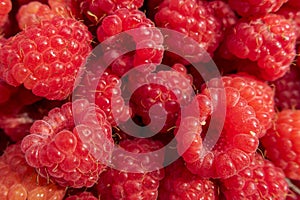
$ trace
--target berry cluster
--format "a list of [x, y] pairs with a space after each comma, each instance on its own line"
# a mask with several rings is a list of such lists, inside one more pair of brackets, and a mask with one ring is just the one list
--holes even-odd
[[0, 199], [111, 200], [179, 200], [183, 199], [228, 200], [257, 199], [292, 200], [300, 199], [300, 5], [299, 0], [116, 0], [0, 0]]

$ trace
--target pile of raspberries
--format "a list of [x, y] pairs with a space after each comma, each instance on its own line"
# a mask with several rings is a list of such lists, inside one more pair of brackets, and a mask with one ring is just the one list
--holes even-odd
[[7, 200], [173, 200], [300, 200], [300, 9], [300, 0], [294, 0], [34, 0], [0, 0], [0, 199]]

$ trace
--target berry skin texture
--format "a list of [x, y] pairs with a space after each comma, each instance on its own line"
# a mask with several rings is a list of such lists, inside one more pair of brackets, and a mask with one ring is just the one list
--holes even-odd
[[269, 84], [275, 88], [275, 97], [274, 97], [276, 107], [278, 110], [289, 109], [300, 109], [300, 68], [297, 66], [292, 66], [294, 65], [290, 66], [290, 70], [281, 78], [280, 78], [273, 82], [269, 82], [271, 83]]
[[[163, 163], [164, 157], [162, 154], [153, 151], [160, 149], [162, 145], [160, 142], [148, 139], [138, 138], [131, 140], [124, 140], [120, 142], [120, 147], [126, 151], [134, 153], [134, 157], [127, 156], [127, 155], [118, 151], [115, 152], [114, 163], [114, 168], [110, 168], [101, 175], [96, 186], [100, 199], [107, 200], [123, 200], [142, 199], [153, 200], [157, 199], [158, 193], [159, 181], [163, 179], [164, 175]], [[138, 157], [140, 153], [147, 153], [151, 153], [150, 155]], [[153, 166], [159, 167], [153, 171]], [[130, 170], [136, 171], [136, 173], [128, 172]]]
[[67, 19], [60, 17], [52, 18], [54, 19], [42, 21], [39, 25], [27, 28], [13, 37], [9, 38], [1, 50], [0, 55], [0, 77], [12, 86], [18, 86], [24, 83], [24, 87], [32, 91], [35, 95], [44, 97], [50, 100], [63, 100], [69, 96], [73, 89], [76, 76], [81, 66], [90, 52], [91, 35], [84, 24], [71, 18]]
[[[111, 68], [112, 72], [120, 77], [126, 73], [131, 68], [146, 64], [148, 66], [137, 68], [142, 71], [149, 72], [156, 70], [156, 65], [161, 64], [164, 50], [162, 45], [163, 41], [163, 37], [159, 29], [157, 29], [152, 21], [146, 17], [145, 13], [138, 10], [130, 10], [123, 8], [118, 10], [113, 14], [108, 16], [103, 19], [101, 25], [97, 29], [97, 37], [100, 43], [124, 31], [135, 29], [136, 30], [127, 32], [126, 36], [122, 35], [119, 40], [124, 40], [122, 41], [118, 41], [118, 45], [114, 40], [112, 44], [106, 42], [107, 46], [106, 54], [108, 58], [114, 58]], [[112, 61], [107, 61], [109, 65]], [[122, 51], [127, 53], [123, 55]], [[129, 38], [126, 38], [127, 34]], [[131, 46], [135, 45], [135, 47]]]
[[204, 179], [198, 176], [193, 174], [187, 170], [182, 159], [179, 159], [173, 163], [165, 168], [165, 175], [164, 179], [160, 183], [158, 200], [179, 200], [183, 199], [196, 200], [202, 199], [209, 200], [214, 200], [218, 199], [218, 189], [217, 185], [208, 179]]
[[89, 23], [91, 23], [95, 25], [101, 22], [102, 19], [106, 16], [110, 14], [112, 14], [122, 8], [125, 8], [131, 10], [136, 10], [142, 6], [143, 4], [143, 0], [129, 0], [131, 1], [117, 0], [113, 1], [109, 0], [85, 0], [81, 1], [77, 0], [73, 0], [73, 2], [79, 4], [82, 14], [88, 19]]
[[226, 36], [224, 43], [225, 47], [224, 49], [229, 51], [233, 55], [241, 59], [247, 59], [257, 64], [257, 66], [254, 65], [253, 71], [258, 71], [259, 75], [265, 80], [275, 80], [283, 76], [288, 70], [296, 54], [295, 50], [296, 40], [296, 32], [294, 24], [289, 20], [280, 15], [272, 14], [268, 14], [266, 15], [240, 19], [233, 27]]
[[289, 0], [260, 0], [256, 1], [246, 0], [229, 0], [228, 2], [231, 8], [234, 10], [241, 16], [247, 17], [248, 16], [262, 15], [266, 15], [267, 13], [276, 12], [282, 5], [288, 1]]
[[2, 33], [2, 26], [3, 26], [7, 23], [8, 19], [8, 15], [12, 8], [12, 4], [11, 0], [0, 0], [0, 33]]
[[[207, 55], [202, 51], [207, 51], [211, 56], [218, 46], [223, 36], [222, 28], [222, 24], [214, 14], [210, 7], [205, 2], [192, 0], [165, 0], [160, 4], [157, 12], [155, 15], [155, 22], [157, 26], [174, 30], [188, 36], [183, 40], [181, 35], [179, 36], [170, 36], [166, 38], [166, 44], [176, 50], [181, 51], [180, 54], [190, 58], [194, 62], [202, 61], [207, 59]], [[170, 55], [172, 59], [179, 59], [178, 61], [184, 64], [187, 62], [178, 58], [172, 54]]]
[[23, 30], [29, 26], [35, 25], [40, 23], [43, 20], [48, 20], [54, 17], [55, 13], [51, 11], [50, 7], [48, 5], [35, 1], [34, 1], [22, 6], [19, 9], [16, 17], [20, 28], [21, 29]]
[[38, 175], [34, 168], [31, 167], [27, 164], [23, 154], [20, 147], [20, 143], [16, 144], [13, 144], [7, 147], [4, 154], [0, 158], [0, 174], [2, 178], [0, 180], [0, 198], [4, 200], [7, 199], [30, 200], [37, 200], [35, 199], [48, 200], [63, 199], [65, 192], [65, 188], [57, 185], [52, 182], [50, 182], [43, 178]]
[[[136, 79], [138, 76], [142, 75], [138, 73], [133, 73], [129, 80], [128, 84], [133, 93], [130, 100], [130, 105], [132, 109], [132, 113], [142, 118], [143, 123], [147, 125], [151, 123], [150, 128], [152, 130], [158, 131], [162, 133], [167, 133], [170, 128], [174, 127], [176, 121], [180, 113], [181, 106], [188, 104], [191, 100], [193, 92], [192, 82], [186, 71], [177, 71], [175, 68], [174, 70], [164, 71], [160, 71], [156, 73], [151, 73], [144, 76], [144, 80], [140, 80]], [[164, 117], [166, 117], [165, 122], [161, 130], [156, 130], [155, 127], [160, 127], [163, 122]], [[180, 69], [185, 66], [179, 64], [175, 64], [173, 68], [179, 67]]]
[[25, 154], [26, 161], [31, 166], [35, 168], [42, 177], [46, 177], [63, 186], [67, 186], [77, 188], [93, 186], [97, 181], [100, 173], [104, 171], [110, 159], [113, 144], [111, 127], [103, 111], [93, 104], [89, 104], [87, 100], [77, 100], [72, 103], [66, 103], [59, 108], [52, 109], [42, 120], [36, 120], [30, 129], [30, 134], [22, 140], [22, 150]]
[[[99, 73], [91, 71], [86, 71], [83, 79], [81, 83], [75, 91], [76, 97], [80, 97], [87, 98], [90, 102], [94, 102], [100, 108], [104, 111], [106, 115], [108, 120], [112, 126], [116, 126], [127, 121], [131, 115], [131, 111], [128, 105], [126, 105], [121, 93], [121, 89], [122, 81], [119, 77], [113, 74], [108, 70], [103, 72], [99, 78]], [[96, 92], [90, 92], [91, 88], [96, 88]]]
[[288, 4], [285, 4], [275, 13], [278, 14], [285, 16], [285, 18], [291, 20], [291, 22], [295, 24], [296, 28], [296, 33], [298, 41], [300, 38], [300, 9], [299, 11], [300, 6], [300, 4], [299, 4], [299, 8], [295, 7]]
[[265, 148], [266, 156], [269, 159], [278, 167], [282, 168], [287, 178], [295, 179], [296, 180], [300, 180], [300, 157], [299, 155], [300, 151], [300, 147], [299, 143], [300, 139], [299, 128], [300, 128], [299, 124], [300, 110], [291, 110], [287, 109], [282, 111], [278, 113], [275, 123], [274, 127], [268, 130], [267, 134], [261, 140], [263, 147]]
[[227, 199], [236, 200], [245, 199], [249, 200], [264, 199], [281, 200], [285, 200], [286, 196], [288, 192], [288, 185], [285, 179], [284, 174], [280, 168], [275, 167], [273, 163], [263, 158], [257, 154], [249, 167], [240, 172], [236, 175], [230, 178], [220, 180], [221, 184], [221, 191]]
[[[206, 107], [209, 106], [209, 101], [211, 101], [211, 97], [220, 93], [222, 86], [217, 81], [213, 79], [206, 84], [198, 98], [199, 105], [201, 105], [200, 110], [206, 110], [207, 116], [200, 116], [188, 115], [180, 121], [180, 129], [175, 130], [177, 142], [178, 152], [183, 158], [186, 163], [187, 168], [193, 173], [205, 178], [227, 178], [234, 175], [248, 166], [258, 146], [259, 138], [263, 136], [268, 128], [272, 125], [272, 118], [274, 118], [274, 108], [273, 91], [268, 85], [247, 74], [236, 74], [228, 76], [223, 76], [222, 81], [224, 86], [226, 102], [226, 113], [224, 126], [214, 147], [210, 150], [208, 144], [202, 141], [212, 136], [203, 131], [203, 124], [209, 124], [209, 120], [205, 119], [211, 115]], [[211, 112], [219, 112], [213, 108]], [[190, 142], [190, 145], [187, 149], [186, 147]], [[194, 108], [187, 108], [191, 110]]]

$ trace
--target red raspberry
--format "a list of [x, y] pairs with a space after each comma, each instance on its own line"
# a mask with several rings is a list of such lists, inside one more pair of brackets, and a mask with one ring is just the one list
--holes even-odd
[[283, 169], [287, 177], [293, 179], [300, 180], [300, 155], [299, 157], [300, 147], [299, 143], [300, 139], [300, 135], [298, 131], [300, 127], [299, 125], [300, 121], [299, 119], [300, 115], [300, 110], [284, 110], [279, 112], [276, 119], [274, 127], [268, 130], [267, 134], [261, 140], [262, 144], [265, 149], [267, 158], [268, 158], [277, 166]]
[[[246, 74], [236, 74], [238, 75], [224, 76], [222, 78], [226, 95], [226, 109], [225, 124], [217, 142], [212, 149], [208, 149], [207, 142], [202, 144], [202, 140], [212, 136], [203, 131], [201, 125], [209, 122], [206, 118], [210, 116], [209, 107], [209, 99], [218, 94], [222, 87], [213, 79], [207, 83], [207, 88], [204, 88], [201, 95], [197, 95], [201, 113], [206, 113], [206, 116], [197, 116], [189, 114], [181, 120], [177, 131], [175, 131], [178, 144], [178, 149], [179, 153], [184, 159], [187, 164], [187, 168], [193, 173], [208, 178], [227, 178], [237, 173], [249, 165], [251, 157], [258, 147], [258, 138], [262, 137], [271, 125], [272, 119], [275, 115], [274, 110], [273, 91], [268, 85]], [[194, 108], [187, 107], [188, 112]], [[212, 112], [218, 112], [213, 108]], [[185, 148], [191, 143], [187, 149]]]
[[92, 193], [88, 192], [83, 192], [77, 195], [73, 195], [66, 198], [64, 199], [67, 200], [97, 200], [99, 199], [95, 197]]
[[273, 1], [267, 0], [260, 0], [256, 1], [246, 0], [228, 0], [229, 4], [233, 10], [234, 10], [241, 16], [251, 16], [266, 15], [267, 13], [276, 12], [282, 5], [288, 1], [289, 0], [271, 0]]
[[49, 181], [39, 176], [35, 170], [35, 169], [29, 166], [28, 165], [20, 148], [20, 144], [13, 144], [8, 147], [5, 152], [0, 158], [0, 176], [2, 177], [0, 180], [0, 199], [24, 199], [29, 200], [42, 199], [63, 199], [65, 192], [65, 188], [60, 187]]
[[201, 199], [210, 200], [214, 200], [218, 199], [218, 188], [215, 183], [207, 179], [204, 179], [196, 175], [192, 174], [186, 168], [183, 161], [180, 159], [165, 168], [165, 175], [164, 179], [160, 183], [158, 200], [178, 200], [182, 199], [197, 200]]
[[240, 172], [236, 175], [227, 179], [221, 179], [221, 192], [225, 195], [226, 199], [238, 200], [243, 199], [247, 199], [251, 200], [260, 199], [285, 200], [288, 192], [288, 186], [284, 174], [281, 169], [276, 167], [269, 161], [263, 158], [257, 154], [249, 167]]
[[[162, 165], [164, 160], [163, 155], [155, 152], [157, 150], [162, 147], [161, 142], [138, 138], [133, 140], [125, 140], [120, 142], [120, 147], [125, 150], [137, 154], [151, 152], [151, 154], [147, 156], [138, 156], [134, 158], [128, 157], [122, 153], [116, 151], [114, 155], [115, 165], [115, 169], [110, 168], [100, 175], [96, 188], [101, 199], [106, 200], [121, 200], [142, 199], [153, 200], [157, 199], [158, 193], [159, 182], [164, 176], [164, 170]], [[159, 169], [153, 170], [153, 166], [159, 166]], [[129, 172], [132, 170], [137, 172], [135, 173]], [[118, 171], [121, 167], [123, 171]]]
[[136, 10], [142, 6], [143, 4], [143, 0], [130, 0], [132, 1], [117, 0], [113, 1], [109, 0], [82, 0], [84, 1], [73, 0], [74, 3], [80, 4], [80, 9], [84, 16], [93, 24], [97, 24], [107, 15], [112, 14], [116, 11], [121, 8], [126, 8], [132, 10]]
[[285, 4], [275, 13], [278, 14], [285, 16], [285, 18], [291, 20], [291, 22], [295, 24], [296, 28], [296, 34], [299, 41], [300, 38], [300, 9], [299, 11], [300, 5], [299, 3], [299, 9], [293, 6], [288, 5], [290, 4]]
[[[256, 78], [245, 73], [239, 73], [234, 75], [230, 75], [227, 77], [223, 77], [223, 81], [224, 87], [232, 87], [238, 90], [240, 94], [240, 96], [246, 100], [248, 105], [252, 107], [255, 113], [255, 116], [259, 122], [259, 123], [262, 128], [262, 132], [254, 131], [255, 129], [251, 130], [257, 133], [258, 138], [262, 137], [271, 126], [275, 115], [274, 106], [274, 93], [273, 89], [264, 82], [261, 81]], [[244, 130], [247, 130], [242, 128], [243, 129], [238, 130], [235, 124], [232, 124], [232, 128], [238, 131]]]
[[[128, 30], [137, 29], [125, 35], [122, 39], [124, 41], [118, 41], [119, 45], [115, 40], [112, 44], [106, 42], [107, 46], [107, 51], [105, 48], [106, 57], [116, 59], [111, 65], [112, 72], [121, 77], [124, 74], [130, 69], [134, 67], [138, 67], [139, 65], [143, 65], [142, 71], [154, 71], [157, 65], [161, 63], [163, 55], [163, 37], [159, 29], [155, 28], [154, 24], [151, 20], [147, 18], [143, 12], [136, 10], [129, 10], [124, 8], [122, 9], [118, 9], [113, 15], [109, 15], [103, 19], [101, 24], [97, 30], [97, 39], [101, 42], [115, 35]], [[129, 51], [136, 50], [120, 56], [121, 49], [127, 52], [129, 48], [131, 50]], [[136, 47], [132, 47], [133, 44]], [[128, 38], [125, 37], [128, 35]]]
[[[121, 79], [117, 76], [113, 74], [112, 75], [108, 69], [99, 77], [100, 72], [86, 71], [84, 78], [82, 82], [78, 87], [76, 93], [75, 91], [76, 96], [87, 98], [91, 102], [93, 102], [101, 108], [105, 113], [109, 122], [110, 122], [112, 126], [116, 126], [127, 121], [131, 117], [131, 112], [130, 107], [126, 105], [121, 93], [121, 87], [122, 83]], [[90, 92], [91, 88], [95, 88], [95, 91], [91, 91]]]
[[[160, 5], [158, 11], [155, 16], [155, 22], [157, 26], [174, 30], [179, 32], [190, 37], [182, 38], [182, 35], [169, 35], [165, 39], [167, 45], [173, 49], [180, 51], [180, 54], [190, 58], [194, 62], [208, 59], [206, 55], [203, 51], [207, 51], [211, 55], [215, 51], [223, 37], [223, 30], [222, 22], [214, 15], [214, 11], [208, 6], [206, 2], [202, 1], [190, 0], [164, 0]], [[172, 59], [176, 59], [184, 63], [188, 62], [181, 59], [173, 55], [170, 55]], [[196, 41], [197, 46], [193, 45]]]
[[3, 26], [7, 23], [8, 19], [8, 14], [11, 10], [12, 8], [12, 4], [11, 0], [0, 0], [0, 33], [2, 33], [2, 26]]
[[55, 15], [55, 13], [51, 10], [49, 6], [36, 1], [34, 1], [20, 7], [16, 16], [20, 29], [24, 30], [30, 26], [39, 24], [43, 20], [48, 20], [52, 19]]
[[238, 19], [236, 15], [230, 6], [225, 2], [221, 0], [216, 0], [209, 2], [208, 5], [212, 10], [214, 14], [214, 16], [218, 18], [221, 21], [222, 25], [222, 31], [224, 31], [224, 32], [231, 28], [233, 25], [237, 23]]
[[[104, 112], [96, 106], [85, 100], [78, 100], [72, 103], [67, 103], [58, 108], [52, 109], [44, 119], [35, 121], [30, 130], [31, 134], [25, 137], [22, 142], [22, 149], [25, 154], [26, 160], [30, 166], [35, 167], [40, 175], [54, 181], [63, 186], [70, 186], [75, 188], [86, 187], [91, 187], [96, 183], [100, 173], [104, 171], [106, 165], [109, 161], [113, 145], [111, 127], [107, 120]], [[77, 123], [75, 124], [75, 119]]]
[[291, 65], [289, 70], [283, 77], [278, 79], [278, 80], [271, 82], [270, 81], [270, 85], [274, 87], [275, 91], [275, 102], [276, 108], [280, 110], [285, 109], [290, 109], [294, 108], [296, 109], [300, 109], [300, 69], [296, 66]]
[[[156, 73], [147, 74], [144, 81], [136, 83], [136, 80], [132, 80], [135, 82], [130, 82], [127, 84], [131, 85], [131, 90], [134, 91], [131, 97], [130, 101], [130, 105], [132, 109], [133, 114], [142, 117], [143, 123], [147, 125], [151, 122], [150, 129], [160, 131], [155, 129], [160, 126], [163, 121], [164, 117], [166, 117], [166, 120], [161, 131], [159, 132], [165, 133], [169, 131], [174, 126], [177, 119], [180, 114], [181, 106], [185, 105], [190, 102], [193, 93], [193, 89], [191, 86], [192, 82], [187, 77], [186, 71], [182, 73], [174, 70], [170, 71], [160, 71]], [[152, 106], [158, 106], [153, 108], [155, 109], [150, 110]]]
[[52, 11], [56, 13], [58, 15], [66, 17], [75, 17], [76, 15], [73, 16], [73, 10], [74, 8], [70, 0], [48, 0], [48, 3]]
[[15, 36], [9, 39], [2, 48], [0, 54], [0, 77], [11, 85], [16, 86], [24, 84], [25, 88], [30, 89], [35, 95], [45, 97], [51, 100], [59, 100], [67, 98], [72, 91], [74, 86], [74, 81], [82, 63], [84, 62], [90, 50], [91, 35], [88, 31], [86, 26], [74, 19], [65, 19], [61, 17], [56, 17], [48, 21], [44, 21], [37, 26], [29, 27]]
[[269, 14], [261, 17], [243, 18], [239, 20], [237, 24], [230, 30], [225, 39], [225, 49], [235, 56], [242, 59], [248, 59], [256, 63], [257, 66], [253, 65], [254, 69], [253, 70], [258, 72], [260, 76], [266, 80], [274, 80], [283, 76], [288, 70], [295, 56], [295, 50], [296, 40], [295, 27], [291, 22], [280, 15], [273, 14]]

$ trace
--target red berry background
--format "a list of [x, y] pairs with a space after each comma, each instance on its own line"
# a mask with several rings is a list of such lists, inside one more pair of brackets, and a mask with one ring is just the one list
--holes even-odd
[[157, 200], [266, 200], [300, 200], [300, 0], [0, 0], [0, 199], [6, 200]]

